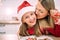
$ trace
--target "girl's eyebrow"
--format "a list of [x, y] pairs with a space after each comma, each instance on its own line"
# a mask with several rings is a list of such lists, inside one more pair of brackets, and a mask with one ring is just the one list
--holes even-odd
[[38, 10], [42, 10], [38, 8], [39, 9], [35, 8]]
[[39, 9], [37, 8], [36, 8], [37, 10]]

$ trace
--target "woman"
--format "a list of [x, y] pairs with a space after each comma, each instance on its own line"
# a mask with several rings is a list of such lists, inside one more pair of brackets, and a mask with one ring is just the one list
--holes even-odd
[[57, 11], [59, 10], [51, 10], [51, 15], [54, 20], [55, 26], [54, 30], [53, 28], [47, 28], [47, 31], [53, 35], [59, 37], [60, 37], [60, 12]]
[[[53, 2], [53, 0], [50, 0], [48, 1], [48, 0], [42, 0], [42, 1], [38, 1], [37, 6], [36, 6], [36, 15], [39, 22], [40, 28], [44, 34], [47, 34], [49, 33], [55, 36], [60, 36], [60, 25], [57, 24], [55, 24], [55, 18], [52, 17], [55, 17], [54, 15], [53, 16], [51, 11], [52, 9], [55, 9], [54, 4], [52, 4], [52, 5], [50, 4], [51, 2]], [[55, 11], [54, 14], [56, 14], [56, 9]], [[50, 3], [49, 2], [50, 1]], [[50, 6], [51, 5], [51, 7]], [[50, 5], [49, 4], [50, 4]], [[54, 10], [53, 11], [54, 11]], [[45, 31], [45, 32], [44, 32]]]
[[54, 28], [54, 22], [51, 16], [50, 15], [50, 8], [51, 10], [49, 3], [45, 0], [41, 0], [43, 1], [38, 0], [38, 2], [36, 6], [36, 14], [39, 24], [40, 28], [42, 32], [42, 34], [46, 34], [45, 33], [46, 28]]

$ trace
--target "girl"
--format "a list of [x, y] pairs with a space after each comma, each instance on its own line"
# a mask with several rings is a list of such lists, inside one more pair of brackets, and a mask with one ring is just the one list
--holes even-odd
[[35, 8], [31, 6], [27, 7], [24, 7], [21, 12], [20, 16], [20, 20], [22, 24], [21, 25], [19, 29], [19, 36], [25, 36], [34, 35], [38, 36], [42, 34], [41, 33], [38, 27], [38, 24], [36, 23], [37, 21], [36, 20], [36, 16], [34, 12], [35, 10]]

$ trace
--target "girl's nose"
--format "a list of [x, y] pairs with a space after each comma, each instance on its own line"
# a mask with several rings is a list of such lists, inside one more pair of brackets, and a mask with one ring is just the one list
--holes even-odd
[[30, 17], [30, 20], [33, 20], [33, 17]]

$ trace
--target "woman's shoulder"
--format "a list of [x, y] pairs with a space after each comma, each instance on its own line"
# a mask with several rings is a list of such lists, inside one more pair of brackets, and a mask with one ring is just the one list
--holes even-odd
[[55, 24], [55, 28], [59, 30], [60, 30], [60, 25], [59, 24]]

